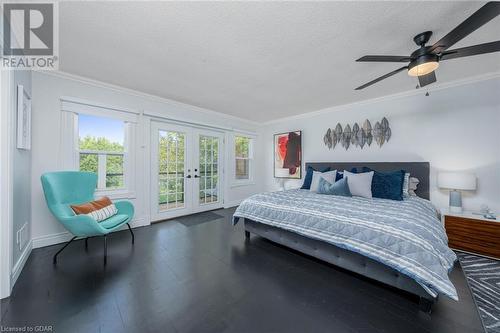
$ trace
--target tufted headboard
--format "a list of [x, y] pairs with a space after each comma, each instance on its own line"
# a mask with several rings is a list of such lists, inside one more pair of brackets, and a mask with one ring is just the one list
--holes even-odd
[[352, 168], [361, 168], [365, 166], [377, 171], [384, 172], [402, 169], [410, 173], [412, 177], [416, 177], [420, 181], [417, 188], [416, 193], [419, 197], [426, 199], [430, 198], [429, 190], [430, 162], [310, 162], [305, 164], [306, 171], [308, 166], [310, 166], [317, 170], [320, 170], [329, 167], [333, 170], [337, 170], [341, 171], [346, 170], [350, 172]]

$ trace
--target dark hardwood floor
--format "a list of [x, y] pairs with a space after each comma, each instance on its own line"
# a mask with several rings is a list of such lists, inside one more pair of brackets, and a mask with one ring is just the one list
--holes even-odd
[[59, 256], [57, 266], [52, 265], [52, 256], [62, 245], [58, 245], [34, 250], [15, 286], [11, 297], [1, 301], [2, 327], [42, 325], [52, 325], [55, 332], [399, 332], [467, 332], [482, 332], [481, 323], [460, 267], [456, 266], [451, 275], [460, 297], [459, 303], [442, 297], [430, 315], [420, 312], [416, 301], [409, 296], [254, 236], [245, 242], [242, 223], [232, 228], [230, 220], [233, 210], [229, 209], [173, 220], [135, 229], [135, 245], [131, 244], [130, 234], [127, 230], [108, 237], [108, 264], [103, 266], [103, 242], [101, 237], [89, 240], [89, 249], [86, 253], [83, 241], [74, 242]]

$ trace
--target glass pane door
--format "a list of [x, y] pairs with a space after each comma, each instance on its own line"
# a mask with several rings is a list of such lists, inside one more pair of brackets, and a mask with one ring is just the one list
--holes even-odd
[[199, 175], [200, 179], [198, 188], [199, 192], [199, 203], [200, 205], [209, 203], [218, 202], [219, 193], [218, 180], [219, 176], [218, 171], [218, 154], [219, 138], [205, 135], [199, 135]]
[[158, 143], [159, 148], [158, 161], [159, 168], [158, 177], [158, 183], [159, 189], [158, 193], [159, 211], [165, 211], [184, 207], [185, 203], [184, 195], [185, 191], [184, 177], [185, 175], [184, 165], [185, 143], [185, 133], [176, 131], [159, 130]]
[[222, 206], [221, 190], [221, 177], [220, 172], [221, 168], [222, 134], [217, 132], [204, 130], [196, 130], [194, 141], [196, 143], [195, 152], [196, 156], [195, 163], [195, 177], [196, 181], [194, 192], [198, 194], [195, 200], [195, 211], [214, 209]]
[[151, 153], [152, 168], [151, 187], [151, 211], [152, 221], [159, 221], [193, 213], [222, 207], [222, 154], [223, 134], [215, 131], [196, 129], [192, 127], [156, 122], [152, 122]]
[[171, 218], [182, 215], [190, 214], [192, 206], [190, 200], [192, 194], [191, 185], [189, 179], [189, 145], [191, 132], [191, 128], [182, 126], [152, 122], [152, 139], [151, 150], [152, 162], [151, 195], [152, 202], [151, 212], [153, 221]]

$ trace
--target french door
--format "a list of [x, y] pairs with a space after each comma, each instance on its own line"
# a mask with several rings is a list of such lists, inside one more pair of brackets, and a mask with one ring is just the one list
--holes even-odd
[[156, 221], [208, 210], [216, 209], [222, 207], [222, 191], [223, 179], [222, 175], [223, 139], [223, 133], [191, 127], [158, 122], [152, 122], [151, 154], [152, 162], [151, 193], [152, 203], [151, 207], [152, 220]]

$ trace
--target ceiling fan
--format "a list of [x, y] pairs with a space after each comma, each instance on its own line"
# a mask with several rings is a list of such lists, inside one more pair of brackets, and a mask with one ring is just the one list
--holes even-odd
[[421, 47], [408, 56], [367, 55], [356, 60], [358, 62], [409, 62], [409, 64], [386, 74], [367, 83], [356, 88], [355, 90], [360, 90], [396, 74], [404, 70], [408, 70], [408, 75], [418, 77], [420, 88], [436, 81], [436, 76], [434, 71], [438, 68], [440, 61], [470, 56], [500, 51], [500, 41], [496, 41], [472, 46], [449, 50], [447, 49], [500, 14], [500, 2], [495, 1], [487, 3], [445, 36], [431, 46], [425, 46], [432, 34], [431, 30], [415, 35], [413, 41]]

